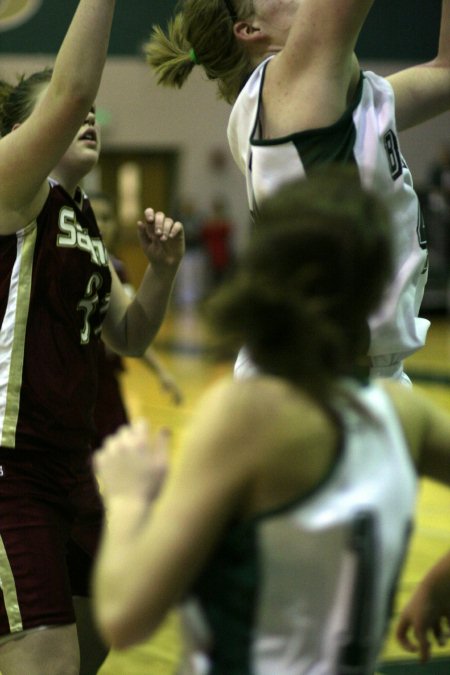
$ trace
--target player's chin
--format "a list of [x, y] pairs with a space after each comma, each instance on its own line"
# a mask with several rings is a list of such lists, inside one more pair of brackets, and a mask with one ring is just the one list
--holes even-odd
[[100, 155], [99, 151], [97, 149], [89, 148], [90, 149], [85, 149], [80, 153], [78, 154], [77, 159], [79, 165], [83, 172], [89, 172], [98, 163]]
[[100, 156], [100, 147], [99, 145], [86, 147], [85, 146], [82, 150], [82, 155], [88, 157], [86, 158], [91, 158], [92, 161], [98, 161], [98, 160]]

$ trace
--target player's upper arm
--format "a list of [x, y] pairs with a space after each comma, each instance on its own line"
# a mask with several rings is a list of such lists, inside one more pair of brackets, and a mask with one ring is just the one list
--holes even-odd
[[443, 483], [450, 485], [450, 414], [443, 408], [437, 405], [426, 395], [418, 392], [416, 388], [412, 390], [395, 383], [386, 383], [385, 388], [389, 391], [400, 418], [411, 453], [420, 474]]
[[296, 15], [285, 46], [270, 62], [267, 68], [263, 94], [264, 118], [263, 127], [265, 137], [281, 136], [307, 129], [329, 126], [339, 119], [352, 99], [359, 76], [359, 65], [354, 52], [355, 43], [360, 29], [373, 0], [343, 0], [339, 2], [332, 0], [305, 0], [299, 3]]
[[422, 474], [427, 476], [437, 481], [450, 485], [450, 414], [443, 409], [433, 405], [428, 400], [424, 404], [427, 417], [427, 423], [424, 438], [424, 444], [420, 455], [419, 470]]
[[283, 75], [294, 79], [301, 74], [303, 68], [319, 69], [327, 68], [337, 72], [350, 63], [359, 33], [374, 0], [304, 0], [299, 3], [296, 15], [285, 46], [277, 58], [278, 63], [277, 67], [283, 70]]
[[86, 100], [78, 101], [76, 96], [72, 96], [70, 102], [67, 97], [53, 95], [50, 85], [30, 116], [19, 126], [0, 139], [0, 222], [1, 234], [13, 232], [29, 223], [40, 212], [48, 192], [47, 178], [61, 158], [73, 139], [83, 120], [83, 111], [89, 109]]

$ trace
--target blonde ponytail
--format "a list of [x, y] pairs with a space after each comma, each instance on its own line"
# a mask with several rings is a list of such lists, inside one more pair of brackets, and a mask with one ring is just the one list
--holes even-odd
[[[243, 83], [251, 72], [252, 68], [249, 57], [235, 37], [233, 30], [233, 23], [226, 5], [223, 0], [185, 0], [181, 10], [169, 23], [166, 32], [159, 26], [154, 26], [148, 42], [144, 46], [144, 52], [148, 63], [155, 71], [160, 84], [173, 87], [182, 87], [195, 65], [199, 64], [204, 70], [208, 79], [217, 81], [218, 95], [231, 104], [235, 100]], [[252, 8], [252, 3], [248, 0], [240, 10]]]
[[186, 80], [195, 64], [190, 51], [191, 47], [184, 36], [183, 29], [183, 15], [179, 13], [169, 22], [166, 34], [160, 26], [154, 26], [152, 32], [150, 40], [146, 43], [144, 50], [147, 62], [155, 71], [158, 83], [167, 86], [181, 88]]

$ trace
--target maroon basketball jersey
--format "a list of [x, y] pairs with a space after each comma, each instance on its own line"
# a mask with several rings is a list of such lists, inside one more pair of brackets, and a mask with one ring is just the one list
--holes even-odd
[[75, 449], [88, 446], [93, 431], [92, 413], [97, 387], [97, 355], [102, 322], [109, 303], [111, 284], [107, 253], [88, 200], [79, 190], [74, 201], [57, 182], [51, 181], [49, 197], [37, 219], [21, 231], [0, 238], [0, 440], [3, 447], [26, 449]]

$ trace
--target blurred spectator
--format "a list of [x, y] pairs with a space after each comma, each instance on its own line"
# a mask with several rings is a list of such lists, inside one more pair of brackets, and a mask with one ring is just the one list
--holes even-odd
[[227, 212], [226, 202], [223, 197], [218, 196], [213, 199], [212, 203], [211, 214], [204, 220], [201, 234], [205, 249], [208, 257], [210, 277], [213, 287], [216, 287], [224, 278], [231, 267], [233, 260], [233, 249], [232, 245], [233, 231], [233, 224]]
[[185, 253], [177, 274], [173, 295], [176, 304], [183, 307], [192, 307], [204, 298], [207, 292], [207, 260], [202, 239], [202, 229], [205, 216], [197, 206], [195, 200], [188, 196], [182, 196], [174, 213], [174, 217], [183, 223], [185, 234]]

